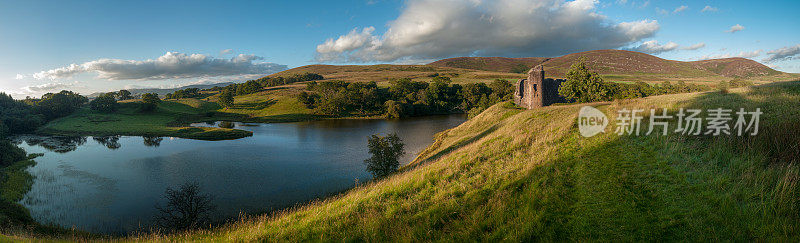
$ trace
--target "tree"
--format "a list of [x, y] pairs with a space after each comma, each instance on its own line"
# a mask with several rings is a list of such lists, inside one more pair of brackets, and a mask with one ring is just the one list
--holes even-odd
[[144, 93], [146, 94], [142, 94], [142, 104], [140, 108], [141, 111], [147, 112], [154, 111], [157, 107], [157, 106], [161, 101], [160, 99], [156, 93]]
[[304, 104], [307, 108], [311, 109], [315, 108], [315, 104], [317, 100], [318, 100], [320, 96], [318, 94], [306, 92], [307, 91], [302, 91], [298, 96], [298, 101], [299, 101]]
[[226, 89], [221, 92], [218, 98], [218, 103], [222, 106], [226, 108], [232, 107], [234, 104], [234, 95], [232, 91]]
[[373, 178], [377, 179], [385, 177], [395, 172], [400, 167], [399, 158], [405, 154], [404, 145], [395, 132], [384, 137], [377, 134], [371, 135], [368, 139], [368, 145], [369, 151], [372, 156], [364, 161], [367, 166], [367, 170], [373, 175]]
[[574, 102], [591, 102], [609, 100], [610, 96], [609, 87], [604, 82], [602, 78], [595, 72], [590, 71], [583, 60], [581, 60], [576, 63], [572, 64], [571, 68], [567, 71], [566, 76], [567, 80], [561, 84], [558, 91], [560, 95]]
[[71, 114], [89, 100], [87, 98], [71, 91], [62, 90], [60, 93], [48, 93], [42, 96], [41, 100], [31, 100], [34, 104], [34, 109], [39, 113], [45, 116], [46, 120], [50, 120]]
[[0, 168], [7, 166], [19, 161], [25, 160], [27, 155], [25, 151], [9, 141], [5, 140], [0, 140], [0, 156]]
[[102, 94], [90, 102], [90, 108], [95, 111], [107, 113], [117, 111], [119, 105], [114, 97], [114, 93], [106, 93]]
[[199, 184], [197, 183], [186, 183], [181, 185], [178, 189], [166, 188], [164, 196], [167, 202], [166, 206], [155, 205], [160, 214], [156, 219], [158, 224], [163, 228], [170, 231], [181, 231], [198, 228], [210, 223], [210, 213], [215, 207], [210, 196], [205, 194], [201, 194]]
[[119, 90], [116, 95], [119, 101], [120, 100], [128, 100], [133, 99], [133, 96], [132, 96], [130, 91], [126, 90]]

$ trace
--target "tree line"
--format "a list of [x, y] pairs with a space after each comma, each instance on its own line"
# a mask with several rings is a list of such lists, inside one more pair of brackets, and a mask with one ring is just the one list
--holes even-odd
[[308, 108], [313, 109], [320, 114], [334, 116], [358, 115], [362, 116], [377, 115], [384, 115], [389, 118], [395, 118], [436, 114], [461, 113], [477, 114], [481, 111], [496, 103], [510, 99], [513, 94], [513, 86], [505, 80], [496, 80], [488, 85], [484, 83], [473, 83], [464, 85], [452, 84], [450, 77], [437, 76], [429, 83], [403, 78], [392, 81], [388, 88], [378, 87], [375, 82], [354, 82], [350, 83], [342, 81], [311, 82], [307, 84], [306, 89], [298, 95], [298, 100]]
[[[674, 84], [668, 81], [664, 81], [659, 84], [651, 85], [640, 81], [633, 83], [621, 83], [605, 82], [601, 76], [596, 72], [590, 70], [584, 61], [578, 61], [572, 65], [566, 74], [566, 81], [562, 83], [559, 88], [558, 93], [569, 101], [582, 103], [587, 102], [608, 101], [618, 99], [629, 99], [646, 97], [656, 95], [708, 91], [713, 89], [707, 85], [687, 84], [682, 80]], [[752, 83], [740, 80], [734, 80], [729, 82], [737, 87], [752, 85]]]

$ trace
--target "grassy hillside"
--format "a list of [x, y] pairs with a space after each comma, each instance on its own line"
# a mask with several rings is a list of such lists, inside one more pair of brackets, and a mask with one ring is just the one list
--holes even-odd
[[519, 72], [518, 68], [529, 69], [548, 60], [549, 58], [532, 57], [522, 58], [492, 57], [458, 57], [456, 58], [450, 58], [437, 61], [427, 64], [431, 66], [442, 67], [451, 67], [467, 69], [502, 72]]
[[526, 110], [517, 109], [506, 103], [496, 105], [458, 127], [437, 135], [436, 142], [400, 173], [385, 180], [364, 185], [339, 196], [274, 215], [257, 217], [216, 229], [169, 236], [147, 235], [130, 240], [305, 240], [334, 239], [378, 241], [391, 240], [609, 240], [797, 240], [800, 233], [800, 171], [797, 166], [800, 140], [800, 114], [796, 110], [800, 102], [800, 82], [791, 82], [735, 90], [729, 94], [717, 92], [660, 96], [594, 105], [613, 117], [621, 108], [723, 108], [752, 110], [758, 107], [763, 111], [759, 136], [754, 137], [658, 136], [621, 136], [614, 133], [613, 123], [600, 135], [588, 139], [579, 135], [575, 123], [579, 105]]
[[187, 127], [183, 121], [205, 119], [207, 113], [220, 108], [214, 103], [191, 99], [171, 101], [165, 101], [159, 104], [155, 112], [143, 113], [138, 110], [138, 103], [130, 102], [122, 103], [120, 110], [114, 113], [98, 113], [87, 108], [83, 108], [71, 115], [51, 121], [39, 129], [40, 133], [71, 136], [82, 135], [102, 136], [113, 135], [160, 136], [166, 136], [210, 140], [233, 139], [251, 136], [252, 132], [234, 129], [202, 127]]
[[644, 53], [621, 50], [596, 50], [569, 54], [552, 58], [519, 58], [515, 59], [507, 58], [466, 57], [446, 59], [431, 63], [428, 65], [440, 67], [449, 67], [479, 70], [488, 70], [502, 72], [509, 72], [509, 66], [524, 63], [534, 63], [544, 65], [548, 77], [563, 77], [570, 66], [581, 58], [585, 58], [589, 67], [603, 76], [606, 80], [623, 82], [630, 81], [658, 82], [665, 81], [684, 81], [690, 83], [715, 83], [723, 80], [728, 81], [735, 78], [751, 80], [756, 83], [793, 80], [800, 76], [796, 74], [788, 74], [777, 71], [757, 62], [748, 59], [738, 58], [715, 59], [700, 61], [688, 62], [668, 60]]

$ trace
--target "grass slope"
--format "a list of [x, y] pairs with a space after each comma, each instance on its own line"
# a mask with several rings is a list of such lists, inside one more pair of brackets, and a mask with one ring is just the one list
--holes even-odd
[[570, 66], [581, 58], [585, 58], [590, 68], [596, 71], [608, 81], [624, 82], [639, 81], [650, 82], [673, 81], [684, 81], [688, 83], [716, 83], [723, 80], [728, 81], [735, 78], [747, 79], [756, 83], [795, 80], [799, 75], [779, 72], [752, 60], [741, 58], [734, 58], [716, 59], [688, 62], [668, 60], [644, 53], [622, 50], [596, 50], [576, 53], [552, 58], [515, 58], [465, 57], [446, 59], [434, 62], [428, 65], [440, 67], [463, 68], [477, 70], [488, 70], [502, 72], [508, 72], [511, 65], [532, 63], [544, 65], [548, 77], [563, 77]]
[[606, 132], [591, 138], [584, 138], [578, 134], [575, 122], [580, 105], [552, 107], [533, 110], [519, 110], [506, 103], [496, 105], [458, 127], [437, 135], [436, 142], [400, 173], [384, 180], [364, 185], [339, 196], [274, 215], [252, 218], [221, 228], [175, 235], [142, 235], [128, 240], [217, 240], [221, 241], [258, 240], [342, 240], [348, 241], [423, 240], [603, 240], [610, 241], [673, 240], [797, 240], [800, 232], [800, 171], [797, 166], [800, 131], [797, 108], [800, 103], [800, 83], [792, 82], [736, 90], [728, 95], [719, 92], [669, 95], [595, 105], [612, 117], [622, 108], [745, 108], [750, 111], [758, 107], [763, 111], [760, 134], [754, 137], [691, 137], [673, 134], [665, 136], [622, 136], [615, 134], [613, 122]]
[[217, 140], [241, 138], [252, 135], [252, 132], [234, 129], [203, 127], [186, 127], [181, 120], [199, 120], [209, 112], [219, 108], [216, 104], [193, 99], [173, 101], [164, 101], [159, 104], [156, 111], [147, 113], [138, 112], [138, 103], [129, 102], [121, 104], [120, 110], [114, 113], [100, 113], [84, 108], [71, 115], [50, 122], [41, 128], [38, 132], [48, 134], [73, 136], [82, 135], [102, 136], [119, 135], [154, 136], [163, 136], [210, 140]]

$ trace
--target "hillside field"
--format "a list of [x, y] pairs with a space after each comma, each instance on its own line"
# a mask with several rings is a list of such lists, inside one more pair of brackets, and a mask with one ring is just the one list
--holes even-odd
[[759, 240], [798, 239], [800, 211], [800, 171], [797, 166], [800, 125], [796, 108], [800, 103], [800, 81], [736, 89], [729, 93], [713, 92], [657, 96], [633, 100], [592, 104], [611, 117], [621, 108], [721, 108], [754, 110], [759, 107], [763, 112], [759, 135], [752, 137], [735, 137], [687, 136], [675, 134], [664, 136], [631, 136], [614, 134], [614, 123], [598, 136], [584, 138], [578, 134], [575, 121], [580, 105], [548, 107], [534, 110], [520, 110], [507, 103], [498, 104], [456, 128], [438, 134], [435, 143], [400, 173], [385, 180], [366, 184], [335, 197], [275, 214], [246, 219], [218, 229], [196, 231], [175, 235], [140, 235], [126, 240], [215, 240], [222, 241], [343, 239], [347, 241], [426, 240], [615, 240], [631, 241], [654, 240]]

